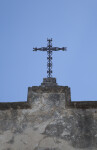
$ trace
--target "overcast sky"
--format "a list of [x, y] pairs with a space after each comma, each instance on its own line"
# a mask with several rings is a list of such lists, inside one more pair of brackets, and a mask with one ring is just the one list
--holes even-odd
[[57, 47], [67, 47], [67, 51], [53, 52], [53, 77], [57, 77], [57, 84], [64, 86], [69, 86], [71, 89], [71, 98], [76, 101], [83, 100], [97, 100], [97, 0], [0, 0], [0, 102], [11, 101], [26, 101], [27, 97], [28, 87], [40, 85], [44, 77], [47, 77], [46, 71], [47, 69], [47, 59], [46, 61], [47, 53], [45, 52], [32, 52], [33, 47], [40, 47], [47, 46], [47, 38], [53, 38], [53, 46]]

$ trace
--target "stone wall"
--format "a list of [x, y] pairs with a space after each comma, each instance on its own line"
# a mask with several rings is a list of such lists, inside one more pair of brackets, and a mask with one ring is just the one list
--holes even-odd
[[39, 86], [41, 87], [32, 87], [28, 88], [28, 97], [27, 102], [9, 103], [0, 103], [0, 150], [96, 150], [97, 148], [97, 102], [71, 102], [71, 98], [70, 89], [69, 87], [58, 86], [54, 87], [43, 87]]

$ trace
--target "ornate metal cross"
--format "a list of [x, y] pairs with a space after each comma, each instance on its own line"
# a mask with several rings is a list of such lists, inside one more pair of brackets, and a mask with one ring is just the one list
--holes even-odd
[[47, 59], [47, 77], [50, 78], [52, 77], [52, 53], [53, 51], [57, 51], [61, 50], [66, 51], [66, 47], [58, 48], [60, 47], [52, 47], [52, 37], [51, 39], [47, 39], [48, 45], [47, 43], [47, 47], [43, 47], [39, 48], [35, 47], [37, 48], [33, 48], [33, 51], [47, 51], [47, 56], [48, 54]]

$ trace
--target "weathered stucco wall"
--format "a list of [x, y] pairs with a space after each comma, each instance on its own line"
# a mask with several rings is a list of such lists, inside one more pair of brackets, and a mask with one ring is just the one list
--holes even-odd
[[71, 102], [70, 93], [70, 88], [66, 87], [56, 86], [58, 87], [33, 87], [28, 89], [28, 98], [27, 102], [15, 103], [0, 103], [0, 150], [96, 150], [97, 148], [97, 102]]

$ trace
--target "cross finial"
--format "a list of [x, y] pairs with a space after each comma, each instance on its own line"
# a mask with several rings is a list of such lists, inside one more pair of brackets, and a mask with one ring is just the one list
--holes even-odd
[[53, 51], [57, 51], [61, 50], [66, 51], [66, 47], [58, 48], [60, 47], [52, 47], [52, 38], [50, 39], [47, 38], [48, 43], [47, 46], [48, 47], [43, 47], [39, 48], [35, 47], [37, 48], [33, 48], [33, 51], [47, 51], [47, 56], [48, 54], [47, 59], [47, 77], [50, 78], [52, 77], [52, 53]]

